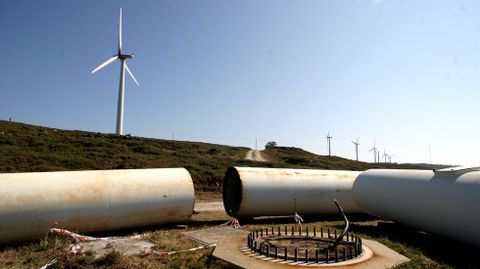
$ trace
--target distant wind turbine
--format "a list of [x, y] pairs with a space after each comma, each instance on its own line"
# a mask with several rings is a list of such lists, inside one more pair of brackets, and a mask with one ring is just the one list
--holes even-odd
[[385, 150], [385, 147], [383, 153], [382, 158], [384, 158], [384, 163], [387, 163], [387, 159], [388, 155]]
[[356, 161], [357, 161], [359, 160], [358, 155], [358, 150], [359, 142], [358, 144], [359, 138], [360, 137], [357, 137], [356, 141], [352, 141], [354, 140], [350, 141], [355, 145], [356, 155]]
[[329, 131], [326, 137], [328, 146], [329, 156], [331, 156], [331, 139], [334, 138], [330, 136]]
[[120, 78], [119, 92], [118, 99], [117, 111], [116, 134], [119, 135], [123, 135], [124, 108], [125, 81], [125, 69], [136, 84], [139, 86], [139, 84], [130, 70], [126, 63], [126, 60], [133, 58], [134, 54], [123, 54], [122, 51], [122, 8], [120, 8], [119, 26], [118, 41], [118, 52], [109, 59], [94, 69], [91, 73], [93, 74], [118, 59], [121, 61]]
[[378, 162], [377, 161], [377, 150], [376, 145], [376, 141], [375, 139], [373, 147], [368, 151], [371, 152], [373, 151], [374, 155], [374, 163]]

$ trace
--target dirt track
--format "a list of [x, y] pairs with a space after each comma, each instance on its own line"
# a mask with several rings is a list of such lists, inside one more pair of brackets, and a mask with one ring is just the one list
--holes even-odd
[[224, 211], [224, 209], [223, 202], [199, 202], [195, 203], [194, 209], [196, 212], [215, 211]]
[[244, 159], [246, 160], [262, 162], [266, 162], [267, 160], [264, 158], [263, 157], [260, 150], [249, 150], [246, 155]]

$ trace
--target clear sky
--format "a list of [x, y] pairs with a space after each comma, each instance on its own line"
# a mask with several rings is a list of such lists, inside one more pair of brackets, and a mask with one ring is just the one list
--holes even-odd
[[91, 70], [116, 53], [119, 9], [124, 8], [124, 51], [135, 53], [135, 58], [127, 63], [140, 83], [139, 88], [127, 76], [125, 111], [125, 133], [147, 137], [176, 139], [255, 147], [255, 138], [259, 138], [259, 147], [272, 139], [281, 145], [298, 146], [319, 154], [327, 154], [326, 134], [331, 131], [333, 155], [354, 158], [354, 145], [350, 142], [360, 136], [360, 160], [373, 161], [373, 155], [368, 151], [376, 138], [378, 148], [392, 154], [395, 162], [429, 162], [429, 144], [433, 163], [442, 163], [475, 165], [480, 163], [480, 126], [478, 122], [480, 115], [480, 1], [400, 1], [396, 0], [346, 1], [338, 0], [312, 1], [177, 1], [0, 1], [0, 118], [49, 127], [114, 133], [120, 64], [115, 63], [93, 75]]

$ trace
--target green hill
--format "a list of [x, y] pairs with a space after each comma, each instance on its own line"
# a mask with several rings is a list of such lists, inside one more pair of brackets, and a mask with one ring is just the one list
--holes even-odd
[[185, 167], [191, 174], [197, 191], [220, 191], [224, 173], [229, 166], [253, 166], [334, 169], [361, 170], [386, 167], [391, 168], [422, 168], [418, 165], [376, 164], [354, 161], [338, 157], [319, 156], [297, 148], [278, 147], [264, 151], [264, 156], [271, 161], [267, 163], [261, 163], [242, 160], [249, 149], [244, 147], [235, 147], [197, 142], [175, 141], [90, 132], [62, 130], [6, 121], [0, 121], [0, 172], [64, 171], [75, 170], [180, 167]]

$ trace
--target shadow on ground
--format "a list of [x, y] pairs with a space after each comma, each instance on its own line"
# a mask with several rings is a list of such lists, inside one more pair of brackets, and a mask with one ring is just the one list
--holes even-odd
[[[472, 245], [466, 244], [440, 236], [426, 233], [397, 223], [379, 221], [377, 226], [368, 225], [364, 225], [352, 223], [349, 230], [354, 233], [364, 234], [377, 239], [385, 238], [397, 244], [401, 244], [417, 250], [421, 252], [425, 255], [441, 264], [447, 264], [455, 268], [480, 268], [480, 248]], [[336, 225], [335, 228], [342, 229], [342, 225]]]

